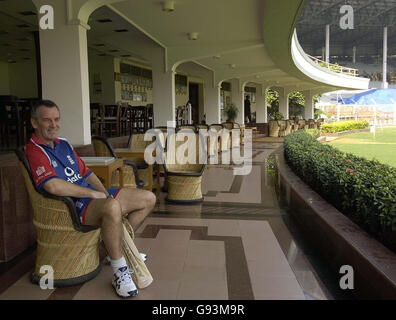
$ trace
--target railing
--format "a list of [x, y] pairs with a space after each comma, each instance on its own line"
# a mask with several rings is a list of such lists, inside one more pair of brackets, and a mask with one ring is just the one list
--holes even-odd
[[307, 54], [307, 56], [317, 64], [322, 67], [334, 72], [339, 73], [345, 74], [351, 76], [357, 77], [359, 76], [358, 69], [351, 68], [338, 65], [339, 64], [332, 64], [319, 59], [314, 57]]

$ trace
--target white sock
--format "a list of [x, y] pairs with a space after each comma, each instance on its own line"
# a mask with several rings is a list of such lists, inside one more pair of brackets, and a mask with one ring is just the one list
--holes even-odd
[[113, 268], [113, 272], [115, 273], [121, 268], [127, 266], [127, 265], [126, 261], [124, 257], [119, 258], [121, 259], [115, 260], [110, 260], [112, 268]]

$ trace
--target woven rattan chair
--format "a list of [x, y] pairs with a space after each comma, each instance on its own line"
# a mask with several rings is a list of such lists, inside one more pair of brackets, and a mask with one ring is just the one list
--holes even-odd
[[[204, 137], [198, 133], [199, 134], [195, 134], [195, 142], [188, 138], [188, 149], [186, 149], [184, 155], [187, 156], [189, 147], [195, 148], [196, 152], [195, 163], [180, 163], [180, 159], [177, 158], [177, 151], [179, 147], [185, 144], [187, 137], [185, 137], [185, 141], [176, 141], [175, 136], [177, 134], [168, 135], [166, 145], [167, 149], [163, 154], [163, 160], [166, 177], [168, 194], [166, 200], [170, 202], [186, 204], [201, 202], [203, 199], [201, 188], [202, 177], [207, 161], [207, 153], [203, 141]], [[171, 151], [174, 156], [169, 162], [168, 155]], [[204, 163], [200, 163], [200, 154], [205, 158]], [[184, 131], [182, 129], [179, 133]]]
[[38, 284], [43, 273], [39, 273], [42, 266], [49, 266], [53, 267], [54, 285], [56, 287], [71, 286], [83, 283], [95, 277], [100, 271], [101, 267], [99, 256], [100, 228], [97, 226], [86, 226], [82, 225], [74, 204], [71, 198], [54, 196], [44, 192], [40, 193], [35, 189], [28, 161], [23, 151], [19, 149], [15, 151], [20, 161], [19, 163], [33, 210], [34, 214], [33, 222], [37, 231], [37, 247], [35, 268], [31, 275], [31, 282]]
[[244, 137], [245, 129], [245, 125], [241, 125], [238, 123], [234, 123], [234, 128], [239, 129], [240, 129], [240, 145], [244, 145]]
[[306, 120], [302, 119], [298, 121], [298, 128], [301, 129], [308, 129], [308, 124]]
[[213, 137], [209, 137], [208, 140], [209, 141], [208, 146], [208, 151], [209, 157], [211, 157], [223, 150], [223, 145], [224, 145], [222, 137], [219, 132], [225, 127], [221, 124], [213, 124], [209, 126], [209, 132], [212, 132], [211, 136], [215, 133], [219, 134], [218, 138], [216, 139]]
[[294, 122], [293, 120], [286, 120], [286, 123], [285, 136], [293, 132]]
[[[145, 185], [143, 180], [139, 179], [139, 175], [138, 168], [136, 164], [129, 160], [124, 160], [123, 171], [123, 179], [124, 187], [136, 187], [141, 188]], [[117, 158], [117, 157], [113, 149], [105, 138], [97, 136], [92, 136], [92, 143], [95, 151], [95, 155], [99, 157], [112, 157]], [[111, 180], [111, 187], [114, 188], [119, 187], [119, 172], [118, 170], [113, 173]]]
[[279, 137], [280, 125], [278, 121], [276, 120], [270, 120], [269, 123], [269, 137]]
[[185, 129], [190, 129], [194, 131], [194, 133], [197, 129], [195, 125], [181, 125], [177, 127], [176, 130], [177, 131]]
[[309, 119], [308, 122], [308, 128], [310, 129], [314, 129], [316, 128], [316, 124], [314, 119]]

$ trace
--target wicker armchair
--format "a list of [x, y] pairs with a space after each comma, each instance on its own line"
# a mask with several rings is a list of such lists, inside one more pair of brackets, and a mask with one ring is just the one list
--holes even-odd
[[298, 121], [298, 129], [308, 129], [308, 123], [306, 122], [307, 121], [302, 119]]
[[316, 128], [316, 124], [314, 119], [309, 119], [308, 122], [308, 128], [310, 129], [314, 129]]
[[276, 120], [270, 120], [269, 123], [269, 137], [279, 137], [280, 125], [278, 121]]
[[286, 123], [285, 136], [293, 132], [294, 122], [295, 121], [288, 119], [290, 120], [286, 120]]
[[20, 161], [19, 163], [34, 213], [33, 222], [37, 231], [37, 247], [35, 268], [31, 275], [31, 282], [38, 284], [42, 275], [39, 270], [43, 266], [52, 266], [54, 273], [54, 286], [59, 287], [70, 286], [80, 284], [92, 279], [100, 272], [101, 266], [99, 258], [100, 228], [97, 226], [86, 226], [82, 225], [74, 204], [71, 198], [54, 196], [45, 192], [39, 193], [35, 189], [28, 161], [23, 151], [19, 149], [15, 151]]
[[[123, 177], [124, 187], [133, 187], [142, 188], [144, 185], [144, 181], [140, 180], [139, 177], [138, 166], [137, 168], [136, 164], [129, 160], [124, 160], [123, 171], [124, 176]], [[112, 157], [117, 158], [117, 157], [113, 149], [105, 138], [97, 136], [92, 136], [92, 143], [95, 151], [95, 155], [101, 157]], [[111, 187], [114, 188], [119, 187], [119, 171], [115, 171], [112, 176], [111, 183]]]
[[186, 129], [190, 129], [194, 131], [194, 133], [197, 129], [195, 125], [181, 125], [177, 127], [176, 130], [176, 131]]
[[[216, 154], [221, 151], [227, 151], [225, 150], [227, 149], [223, 150], [223, 146], [226, 145], [222, 136], [221, 134], [216, 140], [213, 136], [214, 133], [220, 134], [218, 133], [225, 127], [221, 124], [213, 124], [209, 126], [209, 132], [213, 131], [211, 132], [213, 133], [209, 135], [208, 140], [208, 153], [210, 157], [214, 156]], [[226, 138], [227, 144], [228, 142], [228, 138]]]
[[[166, 200], [170, 202], [186, 204], [191, 203], [201, 202], [203, 199], [201, 188], [202, 175], [206, 166], [207, 156], [207, 152], [204, 148], [203, 139], [205, 138], [199, 134], [195, 134], [195, 142], [188, 138], [188, 147], [185, 151], [184, 156], [188, 156], [188, 150], [191, 148], [195, 148], [196, 154], [195, 163], [188, 163], [183, 164], [177, 156], [178, 148], [186, 143], [187, 136], [184, 141], [175, 141], [176, 134], [167, 136], [167, 149], [163, 154], [163, 160], [166, 177], [168, 193]], [[204, 156], [206, 160], [205, 163], [200, 163], [200, 154]], [[168, 155], [172, 149], [174, 151], [174, 155], [168, 159]]]

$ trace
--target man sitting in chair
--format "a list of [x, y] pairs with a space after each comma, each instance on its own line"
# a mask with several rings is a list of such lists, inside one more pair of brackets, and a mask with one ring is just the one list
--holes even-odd
[[59, 107], [52, 101], [44, 100], [38, 102], [32, 109], [31, 122], [35, 131], [26, 147], [25, 153], [29, 161], [34, 182], [39, 191], [44, 190], [51, 194], [72, 197], [81, 220], [82, 224], [91, 225], [99, 225], [101, 229], [101, 235], [110, 258], [114, 274], [112, 284], [119, 296], [124, 297], [136, 296], [138, 291], [130, 275], [127, 264], [121, 249], [123, 231], [122, 224], [122, 218], [126, 216], [135, 231], [155, 205], [156, 197], [152, 192], [133, 188], [116, 188], [106, 189], [95, 174], [91, 171], [79, 157], [71, 145], [66, 139], [57, 137], [61, 126]]

